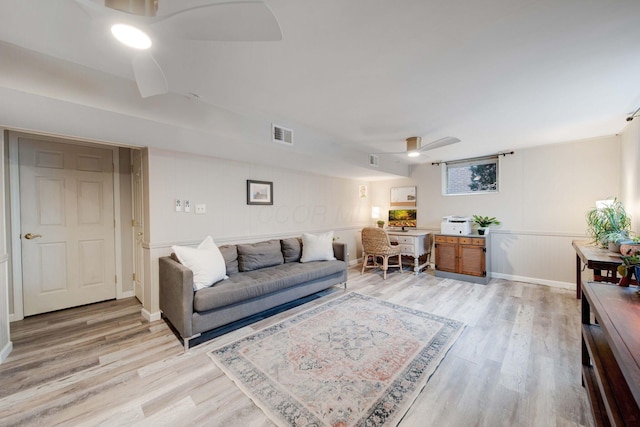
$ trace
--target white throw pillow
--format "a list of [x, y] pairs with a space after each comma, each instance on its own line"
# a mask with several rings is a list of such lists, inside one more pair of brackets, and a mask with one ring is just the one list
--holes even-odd
[[303, 245], [302, 248], [302, 254], [300, 262], [335, 260], [333, 248], [333, 231], [328, 232], [317, 235], [303, 233], [302, 238]]
[[207, 236], [203, 242], [196, 248], [181, 246], [172, 246], [172, 250], [176, 255], [179, 261], [193, 272], [193, 287], [194, 291], [210, 286], [217, 282], [227, 278], [225, 261], [219, 249], [215, 244], [211, 236]]

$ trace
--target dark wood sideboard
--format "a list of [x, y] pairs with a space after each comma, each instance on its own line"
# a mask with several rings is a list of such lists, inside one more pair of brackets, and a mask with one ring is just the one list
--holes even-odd
[[572, 245], [576, 253], [576, 298], [581, 298], [581, 287], [582, 279], [581, 274], [583, 265], [592, 270], [594, 281], [601, 282], [618, 283], [620, 279], [617, 275], [616, 270], [618, 266], [622, 264], [622, 259], [619, 253], [612, 252], [607, 249], [601, 248], [594, 246], [587, 241], [573, 241]]
[[629, 288], [594, 282], [582, 282], [582, 377], [591, 405], [596, 426], [640, 426], [640, 296], [637, 292], [638, 288], [634, 287]]

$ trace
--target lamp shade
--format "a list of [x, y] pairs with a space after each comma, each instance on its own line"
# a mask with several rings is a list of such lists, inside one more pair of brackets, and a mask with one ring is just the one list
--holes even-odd
[[373, 206], [371, 212], [371, 217], [374, 219], [378, 219], [380, 216], [380, 207], [376, 206]]

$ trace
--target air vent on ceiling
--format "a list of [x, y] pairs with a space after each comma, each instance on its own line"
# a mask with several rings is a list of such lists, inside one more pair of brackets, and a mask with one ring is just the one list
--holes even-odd
[[379, 156], [374, 154], [369, 154], [369, 165], [374, 167], [378, 167], [379, 165]]
[[272, 138], [273, 142], [276, 142], [288, 145], [293, 145], [293, 130], [289, 129], [273, 124], [272, 125]]

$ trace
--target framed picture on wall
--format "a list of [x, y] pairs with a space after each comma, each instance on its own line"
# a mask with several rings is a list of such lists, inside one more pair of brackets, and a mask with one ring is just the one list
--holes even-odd
[[411, 207], [416, 207], [416, 186], [411, 186], [409, 187], [395, 187], [390, 189], [390, 206]]
[[368, 190], [366, 185], [359, 185], [358, 192], [359, 198], [364, 199], [366, 199], [368, 196]]
[[273, 205], [273, 182], [251, 180], [247, 180], [247, 205]]

